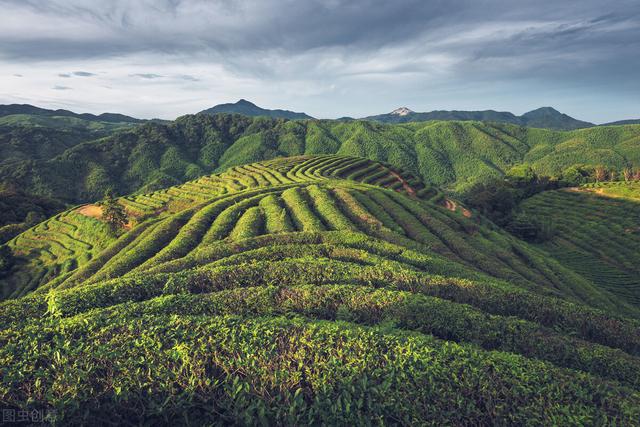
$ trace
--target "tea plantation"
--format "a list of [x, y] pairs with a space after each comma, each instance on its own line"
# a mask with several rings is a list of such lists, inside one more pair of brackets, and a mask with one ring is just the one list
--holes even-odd
[[[322, 155], [275, 159], [239, 166], [168, 189], [118, 198], [130, 217], [129, 226], [116, 237], [82, 205], [68, 210], [18, 235], [7, 244], [17, 260], [2, 280], [3, 301], [0, 306], [0, 401], [3, 407], [51, 409], [59, 424], [268, 424], [519, 425], [638, 425], [640, 413], [640, 311], [633, 299], [587, 274], [577, 272], [547, 254], [550, 247], [528, 245], [452, 201], [411, 174], [383, 163], [350, 156]], [[615, 258], [621, 265], [635, 261], [627, 252]]]
[[640, 185], [636, 183], [615, 182], [607, 183], [588, 184], [577, 189], [544, 192], [525, 201], [522, 207], [527, 215], [549, 223], [553, 230], [554, 238], [540, 246], [556, 259], [603, 289], [607, 290], [636, 305], [640, 305]]

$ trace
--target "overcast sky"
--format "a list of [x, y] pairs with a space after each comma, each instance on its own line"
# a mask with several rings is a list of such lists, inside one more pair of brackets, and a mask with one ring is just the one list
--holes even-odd
[[640, 1], [484, 0], [246, 0], [122, 0], [0, 0], [0, 103], [29, 103], [48, 108], [65, 108], [80, 112], [119, 112], [143, 118], [172, 118], [244, 97], [265, 108], [281, 108], [302, 111], [319, 118], [358, 117], [386, 112], [404, 105], [416, 111], [492, 109], [520, 114], [541, 106], [551, 106], [577, 118], [598, 123], [627, 118], [640, 118]]

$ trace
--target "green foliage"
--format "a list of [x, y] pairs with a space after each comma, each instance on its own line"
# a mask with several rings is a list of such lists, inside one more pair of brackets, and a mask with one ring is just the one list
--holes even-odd
[[553, 223], [554, 235], [542, 247], [560, 261], [599, 286], [635, 304], [640, 302], [640, 239], [640, 232], [637, 219], [640, 214], [640, 207], [638, 186], [634, 183], [608, 183], [590, 184], [575, 191], [554, 191], [541, 193], [525, 201], [522, 205], [522, 212], [538, 223]]
[[[81, 424], [90, 419], [139, 424], [387, 424], [445, 425], [600, 424], [632, 425], [640, 415], [640, 310], [546, 255], [546, 248], [526, 244], [475, 214], [469, 218], [450, 207], [453, 202], [402, 169], [356, 157], [329, 155], [266, 160], [159, 191], [140, 193], [108, 201], [129, 213], [132, 226], [115, 239], [104, 222], [82, 214], [84, 206], [61, 213], [16, 236], [6, 246], [16, 258], [2, 282], [5, 302], [0, 303], [0, 400], [10, 407], [29, 406], [56, 409], [60, 424]], [[297, 152], [306, 125], [280, 121], [287, 140], [279, 140], [270, 119], [246, 120], [246, 128], [229, 126], [235, 119], [212, 117], [205, 120], [231, 120], [224, 125], [236, 136], [251, 128], [256, 136], [247, 146]], [[165, 170], [189, 160], [178, 150], [147, 149], [136, 153], [140, 174], [159, 158]], [[527, 167], [510, 170], [508, 179], [518, 183], [514, 189], [527, 195], [541, 180]], [[368, 155], [383, 156], [384, 139], [374, 135], [382, 125], [360, 126], [357, 138], [374, 142]], [[526, 203], [553, 192], [546, 191], [525, 201], [517, 223], [538, 221]], [[400, 145], [390, 151], [399, 162], [415, 162]], [[616, 261], [636, 262], [626, 251]], [[218, 133], [210, 138], [230, 142], [232, 138]], [[146, 129], [161, 141], [160, 129]], [[349, 130], [346, 122], [338, 132], [343, 136]]]
[[182, 116], [173, 122], [152, 122], [119, 128], [110, 125], [98, 130], [62, 126], [55, 128], [9, 124], [0, 127], [0, 182], [9, 183], [23, 189], [27, 193], [77, 203], [95, 200], [109, 186], [119, 194], [155, 191], [234, 166], [291, 155], [339, 154], [358, 156], [385, 162], [412, 174], [427, 183], [438, 185], [458, 194], [466, 193], [476, 184], [504, 176], [514, 167], [529, 168], [537, 174], [565, 179], [574, 184], [580, 183], [583, 172], [574, 170], [577, 164], [590, 169], [600, 164], [621, 176], [622, 169], [640, 167], [640, 156], [637, 143], [640, 139], [640, 125], [597, 127], [572, 131], [556, 131], [523, 127], [511, 124], [467, 121], [424, 122], [391, 125], [360, 121], [332, 121], [324, 120], [290, 121], [272, 118], [221, 114], [211, 115]]
[[123, 207], [114, 199], [111, 191], [107, 191], [105, 194], [104, 199], [99, 203], [102, 208], [102, 213], [101, 217], [109, 226], [112, 232], [116, 233], [126, 225], [128, 221], [128, 219]]
[[13, 265], [15, 261], [12, 253], [10, 248], [3, 244], [0, 248], [0, 277], [1, 277], [7, 274]]
[[32, 226], [62, 210], [64, 205], [55, 201], [46, 198], [26, 195], [18, 191], [12, 190], [0, 191], [0, 227], [10, 224], [17, 224], [24, 223], [28, 226]]

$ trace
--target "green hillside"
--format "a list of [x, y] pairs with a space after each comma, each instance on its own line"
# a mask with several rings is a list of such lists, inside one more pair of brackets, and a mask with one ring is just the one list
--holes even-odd
[[[79, 424], [102, 418], [114, 423], [255, 424], [451, 424], [455, 425], [596, 424], [634, 425], [640, 417], [640, 325], [638, 309], [546, 256], [543, 250], [521, 242], [490, 223], [463, 210], [409, 172], [358, 157], [306, 155], [242, 165], [168, 189], [119, 198], [131, 218], [130, 226], [114, 237], [97, 217], [94, 205], [73, 208], [19, 235], [8, 244], [16, 261], [1, 283], [5, 297], [12, 298], [0, 304], [0, 401], [8, 408], [30, 406], [55, 410], [60, 424]], [[219, 161], [219, 167], [263, 143], [248, 142]], [[345, 136], [346, 125], [334, 133]]]
[[640, 183], [599, 183], [571, 190], [544, 192], [529, 199], [522, 204], [522, 209], [529, 217], [548, 222], [553, 228], [553, 238], [541, 246], [557, 260], [599, 286], [638, 306], [640, 301]]
[[[352, 155], [390, 163], [448, 191], [460, 194], [470, 190], [475, 183], [501, 176], [514, 165], [526, 163], [541, 175], [559, 176], [567, 168], [576, 164], [601, 165], [618, 170], [640, 166], [640, 125], [597, 127], [567, 132], [522, 127], [516, 125], [466, 121], [431, 122], [390, 125], [364, 121], [307, 120], [303, 121], [221, 114], [182, 117], [170, 123], [147, 123], [103, 137], [89, 140], [85, 133], [77, 135], [68, 130], [10, 126], [0, 127], [0, 151], [10, 166], [0, 166], [0, 183], [11, 183], [29, 193], [78, 204], [100, 198], [106, 189], [112, 188], [119, 194], [155, 191], [234, 166], [285, 156], [328, 154]], [[28, 158], [21, 146], [35, 146], [35, 159]], [[60, 132], [71, 132], [68, 138]]]

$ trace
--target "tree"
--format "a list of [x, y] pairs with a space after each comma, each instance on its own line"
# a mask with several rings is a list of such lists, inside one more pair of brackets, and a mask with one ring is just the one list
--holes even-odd
[[127, 224], [128, 218], [122, 205], [114, 198], [111, 190], [107, 190], [105, 193], [104, 199], [100, 204], [103, 210], [101, 217], [109, 226], [112, 232], [116, 233]]
[[32, 226], [41, 222], [46, 218], [43, 215], [38, 212], [34, 211], [29, 211], [24, 221], [28, 226]]
[[0, 246], [0, 277], [2, 277], [10, 270], [14, 263], [14, 258], [12, 253], [9, 247], [5, 245]]
[[628, 167], [623, 170], [623, 174], [625, 181], [629, 182], [630, 181], [633, 179], [633, 170], [630, 168]]
[[576, 186], [585, 183], [588, 179], [590, 173], [585, 165], [575, 164], [565, 169], [562, 173], [562, 181], [567, 185], [572, 185]]
[[605, 181], [607, 178], [607, 172], [604, 166], [598, 165], [594, 170], [594, 178], [595, 178], [597, 182]]

